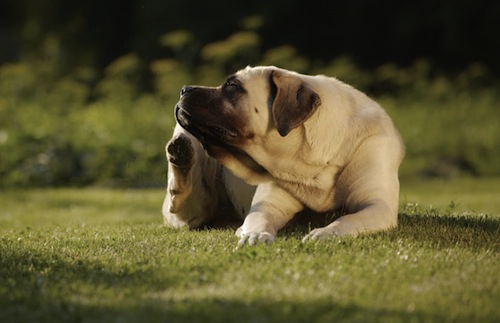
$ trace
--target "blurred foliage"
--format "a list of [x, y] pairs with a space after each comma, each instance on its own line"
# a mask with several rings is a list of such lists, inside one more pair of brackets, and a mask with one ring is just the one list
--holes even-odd
[[[407, 146], [407, 156], [401, 170], [402, 176], [451, 177], [465, 175], [481, 176], [500, 175], [500, 98], [498, 79], [500, 42], [495, 33], [499, 24], [500, 5], [486, 0], [473, 2], [444, 0], [397, 4], [390, 0], [350, 2], [320, 1], [313, 6], [301, 0], [238, 3], [216, 0], [209, 2], [195, 1], [123, 0], [30, 2], [26, 0], [8, 1], [0, 3], [0, 160], [0, 187], [105, 185], [110, 186], [156, 186], [165, 184], [166, 168], [164, 148], [174, 126], [173, 109], [183, 84], [218, 85], [228, 74], [248, 65], [274, 65], [304, 73], [334, 76], [366, 92], [378, 100], [388, 111], [401, 131]], [[388, 8], [378, 15], [372, 13], [380, 7]]]
[[[197, 84], [216, 85], [222, 81], [229, 69], [244, 67], [248, 60], [256, 64], [272, 64], [306, 73], [320, 73], [334, 76], [355, 86], [375, 97], [388, 111], [401, 131], [407, 146], [407, 156], [401, 171], [402, 176], [452, 177], [462, 175], [500, 175], [500, 118], [498, 112], [500, 100], [497, 84], [484, 66], [478, 63], [472, 64], [455, 75], [439, 74], [429, 61], [420, 59], [405, 67], [389, 63], [372, 70], [363, 69], [347, 56], [341, 56], [326, 64], [317, 64], [300, 55], [290, 44], [262, 51], [258, 36], [250, 32], [238, 32], [225, 39], [201, 47], [191, 61], [201, 61], [197, 66], [182, 59], [182, 51], [195, 52], [189, 43], [196, 42], [190, 34], [177, 31], [162, 36], [159, 42], [180, 51], [169, 58], [157, 59], [148, 65], [136, 54], [132, 53], [121, 56], [106, 67], [101, 78], [90, 68], [75, 69], [72, 73], [61, 75], [56, 60], [27, 60], [0, 66], [0, 168], [1, 186], [36, 186], [83, 185], [140, 186], [163, 185], [166, 177], [166, 164], [163, 147], [170, 137], [174, 122], [172, 112], [182, 84]], [[153, 87], [150, 91], [144, 90], [141, 80], [145, 71], [151, 75]]]
[[258, 47], [260, 42], [260, 38], [256, 33], [250, 32], [240, 32], [232, 35], [226, 39], [209, 44], [204, 47], [201, 52], [201, 56], [205, 61], [210, 62], [225, 73], [229, 73], [251, 62], [254, 62], [258, 59], [259, 55]]

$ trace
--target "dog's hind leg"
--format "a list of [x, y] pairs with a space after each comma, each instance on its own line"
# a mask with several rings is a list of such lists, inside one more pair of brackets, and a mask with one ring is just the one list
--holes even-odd
[[192, 170], [195, 160], [195, 155], [190, 138], [183, 134], [180, 134], [169, 141], [166, 147], [166, 151], [168, 162], [168, 192], [170, 196], [168, 207], [169, 212], [177, 213], [182, 210], [187, 199], [192, 191]]
[[216, 188], [215, 186], [217, 171], [217, 162], [208, 156], [197, 139], [177, 125], [172, 138], [166, 145], [166, 152], [168, 163], [168, 179], [166, 196], [163, 205], [162, 211], [164, 219], [164, 223], [168, 226], [177, 228], [184, 227], [195, 228], [201, 226], [211, 220], [214, 215], [217, 200], [215, 192]]

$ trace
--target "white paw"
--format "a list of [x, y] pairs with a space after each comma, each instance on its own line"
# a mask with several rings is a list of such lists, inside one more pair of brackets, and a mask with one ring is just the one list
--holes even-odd
[[318, 228], [313, 230], [303, 238], [302, 242], [304, 243], [310, 240], [314, 241], [317, 240], [321, 240], [330, 238], [335, 237], [340, 237], [341, 235], [335, 229], [327, 227], [322, 227], [324, 228]]
[[248, 232], [244, 233], [241, 233], [240, 239], [238, 243], [238, 248], [242, 247], [246, 244], [251, 245], [249, 246], [255, 245], [258, 243], [263, 243], [270, 244], [274, 241], [275, 237], [275, 236], [270, 233], [266, 232]]

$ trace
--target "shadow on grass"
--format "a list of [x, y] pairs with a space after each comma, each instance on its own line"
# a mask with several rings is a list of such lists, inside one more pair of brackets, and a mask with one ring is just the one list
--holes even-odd
[[119, 305], [107, 305], [105, 301], [100, 305], [79, 303], [66, 299], [39, 297], [26, 302], [7, 302], [1, 300], [3, 310], [0, 314], [2, 322], [126, 322], [296, 322], [335, 322], [394, 321], [398, 322], [417, 321], [428, 321], [443, 322], [450, 318], [444, 314], [440, 315], [410, 311], [406, 312], [374, 309], [351, 305], [341, 305], [329, 299], [316, 299], [309, 302], [276, 301], [262, 300], [249, 302], [216, 298], [174, 301], [168, 300], [146, 299], [138, 303], [125, 300]]
[[402, 236], [419, 241], [425, 241], [441, 247], [450, 247], [457, 246], [467, 248], [482, 248], [500, 251], [500, 219], [474, 216], [449, 215], [445, 216], [429, 215], [416, 215], [400, 214], [400, 227], [391, 235], [396, 236]]
[[[174, 300], [162, 297], [161, 292], [169, 288], [174, 288], [178, 285], [175, 275], [167, 275], [170, 279], [157, 282], [151, 272], [131, 272], [114, 273], [107, 271], [100, 264], [82, 260], [74, 264], [66, 261], [57, 255], [46, 255], [26, 253], [16, 253], [0, 259], [0, 273], [4, 280], [0, 287], [0, 322], [274, 322], [278, 321], [291, 322], [321, 321], [330, 322], [341, 320], [354, 321], [362, 321], [371, 318], [386, 320], [407, 321], [413, 317], [428, 321], [442, 319], [433, 315], [422, 313], [379, 310], [339, 304], [330, 299], [316, 299], [310, 302], [278, 301], [271, 301], [267, 299], [248, 301], [237, 299], [225, 299], [208, 295], [202, 298]], [[91, 298], [94, 293], [103, 300]], [[112, 295], [105, 291], [109, 290], [118, 294]], [[160, 296], [154, 296], [157, 291]]]
[[[322, 321], [326, 322], [343, 321], [449, 321], [447, 314], [428, 313], [415, 311], [392, 311], [339, 303], [330, 298], [319, 298], [309, 301], [274, 301], [272, 297], [247, 301], [242, 297], [230, 299], [207, 295], [200, 298], [175, 300], [171, 298], [154, 295], [170, 288], [178, 288], [185, 280], [180, 277], [185, 274], [181, 270], [159, 276], [153, 268], [131, 272], [127, 267], [117, 271], [110, 271], [104, 264], [94, 263], [83, 258], [73, 263], [56, 253], [50, 254], [34, 253], [28, 249], [21, 251], [9, 251], [9, 246], [3, 246], [0, 250], [0, 322], [49, 322], [251, 322], [305, 322]], [[425, 243], [436, 248], [458, 247], [462, 248], [488, 249], [499, 252], [500, 219], [471, 216], [442, 216], [435, 214], [411, 214], [401, 213], [399, 228], [387, 232], [362, 238], [369, 243], [370, 239], [409, 240]], [[292, 237], [303, 236], [310, 227], [296, 222], [279, 234]], [[323, 225], [332, 219], [323, 218], [316, 224]], [[460, 321], [469, 321], [470, 317], [456, 317]]]
[[[288, 302], [270, 302], [266, 301], [246, 303], [215, 299], [207, 301], [186, 301], [181, 304], [168, 302], [145, 306], [133, 309], [120, 309], [113, 311], [102, 312], [98, 309], [91, 309], [91, 316], [86, 318], [95, 321], [109, 322], [113, 321], [128, 322], [262, 322], [332, 322], [345, 321], [349, 322], [378, 321], [395, 321], [406, 322], [411, 320], [443, 322], [446, 317], [416, 313], [406, 313], [386, 311], [380, 311], [354, 306], [343, 306], [325, 301], [303, 302], [298, 303]], [[90, 311], [86, 307], [83, 311]]]

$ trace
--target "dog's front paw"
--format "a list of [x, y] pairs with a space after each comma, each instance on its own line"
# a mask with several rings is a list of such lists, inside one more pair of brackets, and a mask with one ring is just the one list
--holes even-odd
[[272, 244], [276, 236], [268, 232], [247, 232], [245, 233], [241, 233], [239, 242], [238, 243], [238, 248], [240, 248], [247, 244], [251, 246], [260, 243]]
[[193, 164], [194, 160], [194, 150], [192, 146], [191, 141], [186, 135], [180, 135], [172, 139], [167, 145], [166, 149], [168, 160], [169, 162], [179, 168], [186, 169], [184, 168], [190, 169]]
[[311, 240], [313, 241], [318, 240], [322, 240], [335, 237], [340, 237], [341, 235], [338, 231], [333, 228], [326, 226], [328, 227], [318, 228], [313, 230], [303, 238], [302, 242], [304, 243]]

